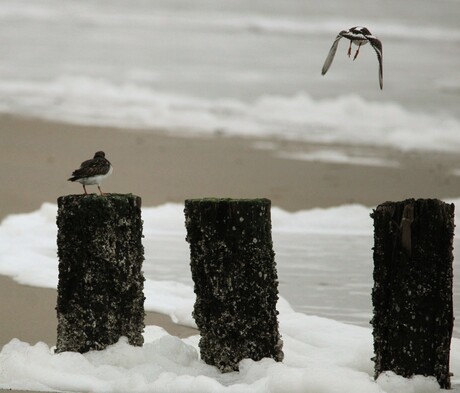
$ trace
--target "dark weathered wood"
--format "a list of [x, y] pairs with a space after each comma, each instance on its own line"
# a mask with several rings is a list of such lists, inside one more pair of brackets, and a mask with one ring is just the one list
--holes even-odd
[[199, 199], [185, 201], [185, 211], [187, 234], [187, 240], [190, 245], [192, 278], [195, 284], [196, 301], [193, 314], [201, 335], [200, 345], [201, 357], [205, 362], [216, 366], [224, 372], [238, 370], [238, 363], [245, 358], [257, 360], [267, 357], [280, 361], [283, 359], [282, 342], [278, 327], [276, 304], [278, 299], [278, 282], [271, 235], [270, 201], [266, 199], [244, 200], [220, 199]]
[[141, 198], [133, 195], [108, 194], [104, 196], [92, 195], [70, 195], [58, 198], [58, 214], [57, 218], [58, 234], [59, 279], [58, 288], [57, 311], [58, 323], [57, 352], [70, 351], [83, 352], [102, 349], [109, 345], [117, 342], [121, 336], [126, 336], [132, 345], [143, 345], [144, 305], [142, 264], [144, 259], [142, 241]]
[[442, 388], [450, 388], [449, 361], [450, 347], [453, 325], [453, 257], [452, 248], [454, 229], [454, 206], [434, 199], [410, 199], [400, 202], [387, 202], [378, 206], [372, 213], [375, 228], [374, 263], [374, 286], [372, 295], [374, 310], [373, 327], [375, 358], [375, 377], [385, 371], [390, 370], [405, 377], [417, 374], [436, 377]]

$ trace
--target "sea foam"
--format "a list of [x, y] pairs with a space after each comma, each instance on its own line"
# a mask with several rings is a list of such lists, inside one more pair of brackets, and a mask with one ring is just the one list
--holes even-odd
[[[273, 237], [279, 271], [281, 297], [277, 304], [285, 357], [282, 364], [267, 358], [257, 362], [247, 359], [240, 362], [240, 372], [225, 374], [199, 360], [198, 335], [183, 340], [169, 335], [159, 326], [147, 326], [144, 333], [145, 343], [142, 347], [131, 347], [125, 338], [104, 350], [85, 353], [54, 353], [54, 348], [42, 343], [30, 344], [14, 339], [2, 348], [0, 355], [0, 388], [52, 391], [131, 392], [163, 391], [198, 392], [292, 392], [417, 393], [441, 392], [433, 377], [416, 376], [407, 380], [388, 371], [373, 381], [373, 362], [372, 332], [366, 319], [364, 327], [346, 324], [337, 320], [340, 311], [347, 311], [355, 301], [353, 292], [362, 291], [365, 298], [370, 299], [372, 227], [369, 208], [359, 205], [345, 205], [327, 209], [315, 209], [293, 213], [286, 212], [276, 207], [272, 209]], [[194, 327], [192, 316], [194, 296], [188, 263], [188, 246], [185, 240], [183, 205], [166, 204], [143, 209], [145, 258], [145, 280], [146, 309], [169, 314], [174, 322]], [[8, 216], [0, 223], [0, 274], [6, 274], [25, 284], [55, 288], [57, 283], [56, 224], [57, 205], [46, 203], [36, 212]], [[310, 303], [316, 311], [308, 314], [296, 312], [283, 296], [288, 288], [296, 289], [303, 304]], [[460, 339], [453, 338], [451, 353], [451, 368], [454, 384], [460, 384]], [[320, 300], [306, 291], [320, 276], [324, 284], [316, 287]], [[330, 311], [336, 307], [334, 319], [313, 315]], [[369, 313], [370, 304], [358, 306], [363, 314]], [[339, 304], [342, 297], [346, 301], [345, 306]], [[329, 303], [321, 304], [326, 297]]]
[[410, 111], [395, 103], [368, 101], [357, 95], [350, 95], [326, 99], [314, 99], [306, 93], [299, 93], [292, 96], [264, 95], [250, 102], [223, 98], [214, 100], [164, 92], [136, 83], [113, 83], [104, 78], [68, 75], [49, 81], [0, 81], [0, 96], [9, 96], [0, 104], [0, 111], [66, 121], [74, 123], [103, 125], [123, 128], [156, 129], [189, 136], [214, 134], [245, 137], [274, 138], [308, 141], [326, 144], [333, 143], [390, 147], [405, 151], [410, 150], [437, 150], [460, 151], [460, 122], [452, 117]]

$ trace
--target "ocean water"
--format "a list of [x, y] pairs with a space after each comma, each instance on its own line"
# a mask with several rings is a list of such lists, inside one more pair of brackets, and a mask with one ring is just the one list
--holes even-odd
[[[74, 0], [1, 0], [0, 5], [0, 31], [2, 54], [0, 65], [0, 112], [21, 114], [85, 124], [98, 124], [155, 129], [192, 135], [199, 133], [217, 133], [310, 140], [326, 144], [335, 142], [396, 147], [400, 149], [439, 149], [460, 151], [460, 0], [421, 1], [333, 0], [327, 2], [296, 0], [275, 1], [207, 0], [108, 1]], [[334, 62], [326, 77], [320, 75], [321, 66], [338, 31], [357, 25], [366, 25], [384, 44], [384, 91], [378, 88], [376, 55], [369, 45], [364, 46], [355, 62], [346, 56], [348, 42], [341, 42]]]

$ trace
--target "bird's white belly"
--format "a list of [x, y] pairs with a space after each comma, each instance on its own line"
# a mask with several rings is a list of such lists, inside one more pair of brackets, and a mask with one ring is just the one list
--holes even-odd
[[357, 46], [361, 46], [367, 44], [368, 42], [367, 38], [366, 40], [353, 39], [355, 40], [351, 41]]
[[78, 183], [79, 182], [84, 185], [100, 185], [103, 180], [112, 174], [113, 170], [113, 167], [111, 166], [108, 172], [104, 175], [98, 175], [91, 177], [78, 179]]

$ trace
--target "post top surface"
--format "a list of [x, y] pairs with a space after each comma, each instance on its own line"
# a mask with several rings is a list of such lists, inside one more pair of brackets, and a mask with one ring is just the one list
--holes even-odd
[[133, 203], [136, 205], [141, 206], [142, 199], [138, 196], [130, 193], [126, 194], [110, 193], [102, 195], [94, 193], [90, 194], [71, 194], [58, 197], [57, 201], [59, 206], [70, 203], [86, 204], [110, 202], [116, 202], [120, 203], [126, 202]]
[[226, 198], [210, 197], [206, 197], [204, 198], [197, 198], [187, 199], [186, 198], [185, 203], [227, 203], [261, 203], [265, 204], [267, 203], [271, 203], [271, 200], [270, 200], [266, 198]]

